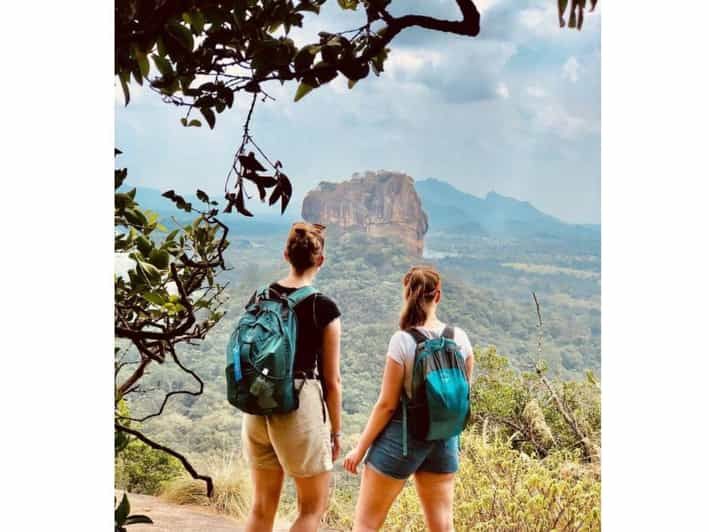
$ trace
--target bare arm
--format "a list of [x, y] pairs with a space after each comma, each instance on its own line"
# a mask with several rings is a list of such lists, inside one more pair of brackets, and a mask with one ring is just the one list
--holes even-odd
[[[323, 379], [327, 391], [325, 399], [331, 423], [331, 429], [332, 433], [339, 433], [341, 430], [341, 404], [342, 392], [340, 370], [340, 350], [341, 322], [340, 318], [336, 318], [327, 325], [323, 331]], [[337, 453], [339, 453], [339, 442], [336, 442]], [[337, 459], [337, 456], [333, 456], [333, 460]]]
[[472, 352], [469, 357], [465, 360], [466, 375], [467, 379], [470, 383], [471, 380], [474, 366], [474, 355]]
[[389, 421], [396, 409], [402, 392], [404, 377], [404, 367], [389, 357], [387, 357], [379, 398], [373, 408], [364, 431], [360, 438], [356, 448], [348, 455], [345, 461], [345, 469], [352, 473], [357, 473], [356, 468], [367, 450]]

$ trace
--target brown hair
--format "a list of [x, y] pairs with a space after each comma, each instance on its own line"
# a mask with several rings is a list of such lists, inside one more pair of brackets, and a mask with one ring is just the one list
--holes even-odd
[[291, 228], [286, 244], [286, 251], [288, 255], [289, 262], [298, 272], [302, 272], [315, 265], [318, 259], [323, 254], [325, 242], [324, 237], [325, 226], [303, 222], [295, 222]]
[[424, 305], [431, 302], [435, 297], [441, 286], [441, 278], [438, 272], [432, 266], [413, 266], [405, 275], [403, 279], [404, 293], [404, 303], [401, 310], [399, 325], [401, 330], [405, 330], [425, 323], [427, 317]]

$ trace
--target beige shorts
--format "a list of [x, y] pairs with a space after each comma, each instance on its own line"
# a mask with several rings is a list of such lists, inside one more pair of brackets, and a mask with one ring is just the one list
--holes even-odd
[[[259, 469], [282, 469], [289, 475], [295, 477], [310, 477], [333, 469], [332, 457], [330, 420], [323, 402], [321, 386], [319, 380], [309, 379], [304, 383], [299, 396], [299, 408], [291, 413], [262, 416], [243, 414], [242, 433], [242, 444], [244, 457], [251, 467]], [[296, 388], [303, 382], [296, 379]], [[326, 413], [323, 421], [323, 408]]]

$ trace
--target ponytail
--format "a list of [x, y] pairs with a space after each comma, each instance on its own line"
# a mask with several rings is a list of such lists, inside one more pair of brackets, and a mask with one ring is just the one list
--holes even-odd
[[401, 330], [405, 330], [413, 327], [422, 325], [427, 319], [426, 307], [435, 297], [440, 288], [441, 281], [440, 276], [434, 268], [427, 266], [415, 266], [410, 269], [403, 278], [404, 294], [404, 302], [401, 310], [399, 324]]

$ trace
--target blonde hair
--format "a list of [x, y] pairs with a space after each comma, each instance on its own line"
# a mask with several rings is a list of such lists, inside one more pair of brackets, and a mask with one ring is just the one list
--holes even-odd
[[323, 254], [325, 242], [324, 235], [324, 231], [325, 227], [318, 224], [312, 224], [305, 222], [297, 222], [291, 227], [286, 244], [286, 250], [290, 264], [300, 273], [315, 265], [317, 261]]
[[439, 273], [431, 266], [413, 266], [405, 275], [403, 279], [404, 293], [404, 303], [401, 310], [399, 324], [401, 330], [405, 330], [425, 323], [427, 317], [425, 305], [433, 301], [441, 286], [441, 278]]

